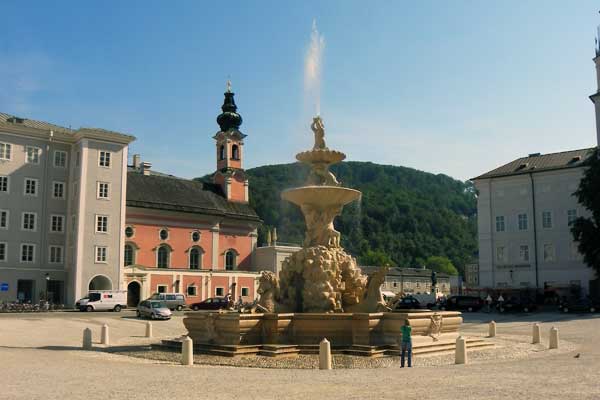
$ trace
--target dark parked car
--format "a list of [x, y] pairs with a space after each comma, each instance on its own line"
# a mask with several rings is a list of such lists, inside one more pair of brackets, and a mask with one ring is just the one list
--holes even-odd
[[592, 313], [597, 312], [600, 308], [600, 304], [597, 303], [588, 298], [584, 298], [578, 300], [568, 301], [561, 304], [561, 311], [566, 313], [571, 312], [588, 312]]
[[440, 304], [439, 308], [442, 310], [453, 310], [466, 311], [471, 312], [480, 310], [484, 306], [484, 302], [481, 298], [474, 296], [450, 296], [445, 302]]
[[503, 303], [498, 305], [498, 311], [502, 313], [507, 312], [524, 312], [526, 313], [535, 310], [537, 307], [535, 303], [531, 299], [525, 298], [511, 298]]
[[214, 310], [225, 309], [229, 308], [229, 300], [225, 297], [217, 297], [213, 298], [208, 298], [201, 302], [190, 304], [190, 308], [195, 311], [202, 310]]
[[418, 309], [422, 309], [423, 307], [420, 302], [416, 299], [412, 297], [408, 296], [403, 298], [397, 302], [394, 308], [396, 310]]

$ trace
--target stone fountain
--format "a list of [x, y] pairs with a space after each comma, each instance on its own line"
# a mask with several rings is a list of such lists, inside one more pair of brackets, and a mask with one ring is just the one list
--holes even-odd
[[[296, 159], [311, 166], [306, 186], [283, 191], [282, 198], [300, 207], [306, 221], [306, 234], [302, 249], [285, 260], [279, 277], [270, 272], [262, 272], [259, 283], [260, 300], [250, 313], [230, 312], [188, 312], [183, 322], [193, 340], [197, 351], [230, 356], [248, 354], [260, 354], [270, 356], [292, 355], [317, 351], [319, 342], [326, 336], [335, 351], [358, 355], [377, 356], [396, 353], [401, 334], [400, 328], [408, 318], [413, 329], [413, 346], [416, 352], [420, 346], [429, 352], [438, 348], [442, 351], [452, 347], [462, 321], [460, 312], [434, 312], [427, 310], [411, 310], [394, 313], [384, 302], [381, 290], [388, 269], [385, 265], [369, 277], [363, 275], [352, 256], [346, 253], [340, 244], [340, 233], [334, 229], [334, 218], [340, 215], [344, 206], [359, 199], [361, 194], [358, 190], [342, 187], [330, 170], [330, 166], [345, 159], [345, 154], [326, 147], [323, 120], [317, 116], [310, 125], [316, 139], [312, 150], [298, 153]], [[165, 345], [176, 345], [176, 341], [166, 341]]]

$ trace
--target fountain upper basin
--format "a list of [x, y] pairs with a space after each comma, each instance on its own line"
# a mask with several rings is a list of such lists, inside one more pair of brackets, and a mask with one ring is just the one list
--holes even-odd
[[361, 197], [361, 192], [357, 190], [348, 188], [333, 186], [306, 186], [304, 187], [289, 189], [282, 192], [281, 196], [282, 198], [299, 206], [308, 205], [323, 209], [336, 206], [343, 206]]
[[312, 149], [314, 150], [305, 151], [297, 154], [296, 157], [297, 160], [308, 164], [335, 164], [343, 161], [347, 156], [343, 153], [335, 150], [323, 149]]

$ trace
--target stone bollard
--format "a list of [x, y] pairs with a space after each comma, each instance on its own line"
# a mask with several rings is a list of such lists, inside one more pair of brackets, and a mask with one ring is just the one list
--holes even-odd
[[532, 344], [539, 344], [541, 341], [541, 332], [540, 325], [537, 323], [536, 322], [533, 326], [532, 340]]
[[92, 348], [92, 333], [91, 329], [87, 328], [86, 327], [83, 331], [83, 341], [82, 348], [85, 350], [91, 350]]
[[319, 344], [319, 369], [332, 370], [332, 361], [330, 343], [325, 337]]
[[489, 337], [495, 337], [496, 335], [496, 325], [495, 321], [491, 321], [489, 324]]
[[109, 328], [107, 324], [103, 324], [101, 330], [101, 344], [108, 346], [109, 346], [110, 342], [109, 337]]
[[149, 321], [147, 321], [146, 324], [145, 337], [148, 338], [152, 338], [153, 334], [152, 327], [152, 323]]
[[184, 365], [189, 366], [193, 365], [194, 360], [193, 359], [193, 343], [192, 339], [188, 336], [187, 336], [183, 339], [182, 344], [182, 355], [181, 364]]
[[549, 349], [558, 349], [559, 345], [559, 333], [557, 328], [553, 327], [550, 330]]
[[456, 341], [455, 363], [456, 364], [467, 364], [468, 359], [467, 358], [467, 350], [466, 339], [461, 336], [459, 336]]

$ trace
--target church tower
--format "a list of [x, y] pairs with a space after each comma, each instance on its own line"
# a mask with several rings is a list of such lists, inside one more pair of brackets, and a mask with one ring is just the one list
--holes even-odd
[[590, 96], [591, 101], [594, 103], [595, 107], [596, 126], [597, 134], [597, 146], [600, 146], [600, 25], [598, 28], [598, 34], [596, 38], [595, 45], [595, 56], [594, 61], [596, 66], [597, 84], [597, 89], [596, 93]]
[[249, 197], [248, 192], [248, 180], [242, 166], [243, 158], [243, 151], [244, 139], [247, 135], [243, 134], [239, 129], [242, 122], [242, 118], [237, 112], [237, 107], [234, 100], [234, 94], [231, 90], [231, 85], [228, 80], [221, 114], [217, 118], [217, 122], [221, 130], [213, 137], [216, 142], [217, 170], [214, 175], [214, 182], [222, 187], [223, 192], [228, 200], [238, 202], [248, 202]]

